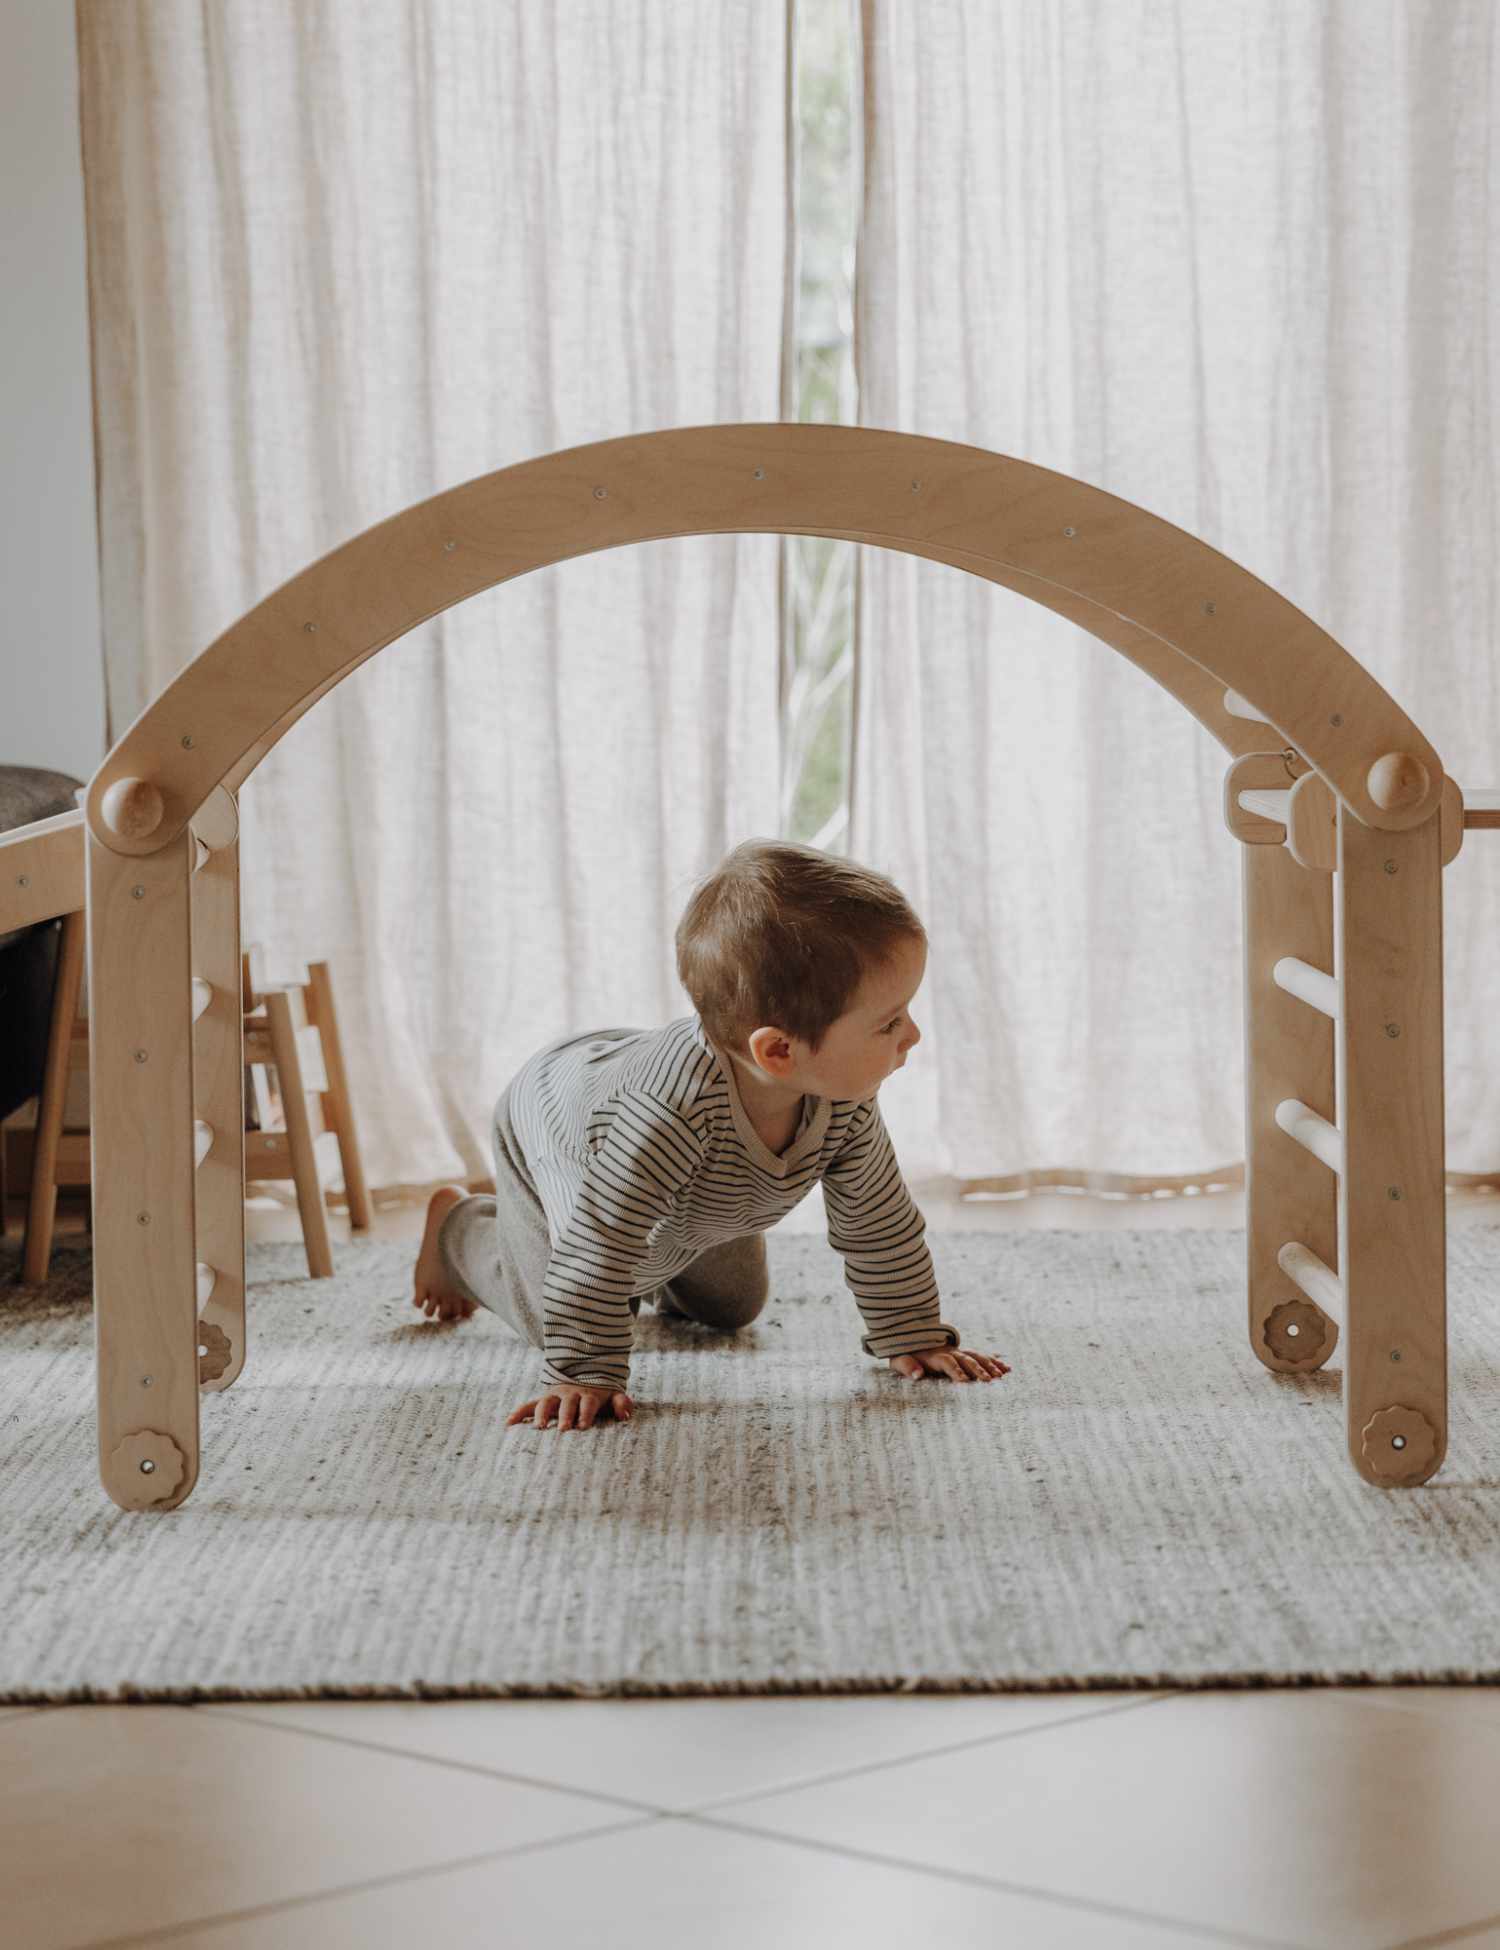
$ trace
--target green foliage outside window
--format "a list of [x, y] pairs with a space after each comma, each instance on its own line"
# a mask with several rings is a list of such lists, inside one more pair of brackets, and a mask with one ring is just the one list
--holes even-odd
[[[798, 0], [795, 8], [796, 256], [794, 339], [795, 416], [799, 421], [853, 424], [857, 418], [852, 338], [856, 212], [855, 179], [855, 0]], [[838, 852], [847, 848], [853, 642], [854, 545], [820, 538], [788, 537], [784, 543], [784, 751], [782, 829], [789, 839]]]

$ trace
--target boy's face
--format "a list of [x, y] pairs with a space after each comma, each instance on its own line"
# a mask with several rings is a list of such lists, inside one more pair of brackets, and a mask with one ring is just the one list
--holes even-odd
[[834, 1099], [863, 1101], [873, 1098], [892, 1072], [903, 1065], [911, 1048], [920, 1040], [920, 1032], [910, 1013], [910, 1004], [925, 976], [927, 945], [919, 939], [900, 942], [889, 961], [866, 976], [849, 1009], [832, 1026], [815, 1056], [805, 1043], [773, 1027], [758, 1028], [749, 1039], [750, 1054], [761, 1071], [775, 1081], [803, 1093]]

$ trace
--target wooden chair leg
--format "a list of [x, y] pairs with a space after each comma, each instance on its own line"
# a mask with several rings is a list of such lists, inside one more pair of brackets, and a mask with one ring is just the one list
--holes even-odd
[[313, 1278], [332, 1277], [334, 1268], [326, 1211], [318, 1176], [317, 1161], [296, 1034], [306, 1021], [300, 988], [267, 990], [264, 995], [269, 1033], [278, 1078], [310, 1273]]
[[337, 1135], [352, 1229], [365, 1229], [372, 1225], [372, 1211], [353, 1116], [328, 964], [319, 960], [308, 964], [307, 996], [309, 1017], [318, 1028], [328, 1086], [324, 1095], [325, 1119]]
[[85, 961], [86, 919], [83, 909], [63, 915], [44, 1071], [38, 1108], [23, 1251], [22, 1279], [26, 1285], [39, 1285], [46, 1280], [55, 1225], [58, 1145], [64, 1120], [73, 1025], [77, 1017]]

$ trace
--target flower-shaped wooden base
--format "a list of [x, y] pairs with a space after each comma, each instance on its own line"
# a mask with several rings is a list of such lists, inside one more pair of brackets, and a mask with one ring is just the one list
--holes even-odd
[[216, 1325], [201, 1319], [198, 1324], [199, 1374], [200, 1384], [217, 1379], [229, 1367], [232, 1357], [232, 1346], [228, 1336]]
[[1330, 1357], [1337, 1343], [1339, 1332], [1338, 1324], [1311, 1301], [1299, 1298], [1278, 1304], [1266, 1317], [1261, 1328], [1262, 1342], [1281, 1365], [1299, 1369], [1319, 1367]]
[[123, 1490], [128, 1484], [129, 1502], [117, 1495], [115, 1500], [123, 1503], [123, 1507], [141, 1507], [168, 1500], [175, 1494], [186, 1473], [186, 1459], [171, 1437], [153, 1430], [138, 1430], [125, 1437], [109, 1455], [109, 1474]]
[[1368, 1466], [1386, 1483], [1399, 1486], [1402, 1482], [1424, 1480], [1437, 1452], [1438, 1441], [1437, 1432], [1421, 1412], [1409, 1407], [1398, 1405], [1379, 1411], [1366, 1423], [1362, 1432], [1362, 1450]]

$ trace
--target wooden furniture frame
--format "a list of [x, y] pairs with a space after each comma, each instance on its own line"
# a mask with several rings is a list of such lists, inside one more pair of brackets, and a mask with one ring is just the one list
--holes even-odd
[[[767, 532], [831, 536], [941, 561], [1039, 601], [1111, 645], [1175, 696], [1229, 753], [1225, 818], [1244, 848], [1249, 1333], [1255, 1356], [1279, 1373], [1320, 1367], [1344, 1333], [1347, 1447], [1357, 1473], [1380, 1488], [1421, 1484], [1441, 1466], [1447, 1434], [1441, 876], [1467, 824], [1494, 823], [1489, 806], [1469, 814], [1427, 739], [1357, 660], [1284, 597], [1200, 540], [1112, 494], [1018, 459], [922, 436], [830, 425], [770, 423], [674, 429], [597, 443], [512, 465], [429, 499], [355, 537], [274, 591], [186, 666], [113, 747], [86, 789], [86, 876], [94, 1136], [99, 1458], [106, 1491], [123, 1509], [177, 1508], [198, 1480], [200, 1386], [229, 1387], [244, 1361], [244, 1262], [236, 791], [299, 716], [369, 657], [428, 618], [509, 578], [592, 551], [689, 534]], [[200, 1315], [228, 1338], [231, 1358], [212, 1383], [200, 1377]], [[11, 879], [34, 827], [0, 840], [0, 880]], [[193, 1014], [194, 979], [211, 986], [209, 1006]], [[1334, 902], [1341, 912], [1343, 953], [1333, 967]], [[1335, 1042], [1342, 1057], [1343, 1103], [1335, 1105]]]
[[[369, 1229], [372, 1212], [352, 1111], [329, 966], [324, 960], [308, 963], [304, 982], [253, 985], [249, 954], [241, 954], [244, 1063], [275, 1068], [286, 1116], [284, 1130], [252, 1130], [245, 1133], [244, 1182], [291, 1181], [295, 1188], [310, 1277], [331, 1278], [335, 1269], [315, 1147], [318, 1136], [332, 1130], [338, 1145], [352, 1230]], [[78, 1013], [85, 959], [85, 912], [81, 906], [63, 913], [47, 1049], [34, 1130], [0, 1133], [0, 1138], [29, 1183], [21, 1271], [22, 1282], [33, 1287], [46, 1280], [54, 1235], [58, 1189], [92, 1184], [92, 1138], [90, 1130], [63, 1130], [69, 1071], [89, 1063], [89, 1021]], [[53, 822], [52, 852], [76, 848], [78, 899], [83, 897], [84, 830], [81, 811]], [[194, 978], [194, 1011], [198, 1014], [211, 1000], [207, 983]]]

